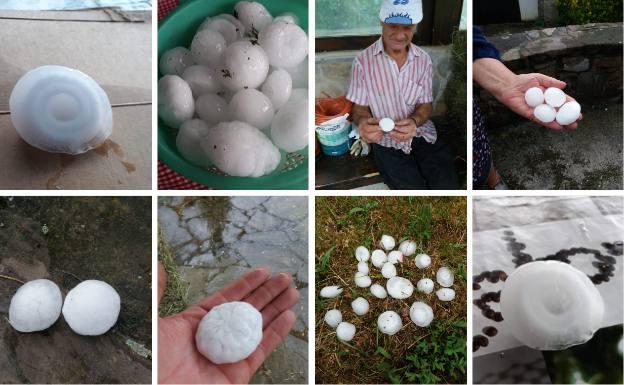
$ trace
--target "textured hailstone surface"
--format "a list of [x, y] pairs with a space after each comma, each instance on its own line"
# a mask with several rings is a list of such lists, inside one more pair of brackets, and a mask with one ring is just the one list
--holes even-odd
[[262, 129], [269, 127], [274, 116], [275, 111], [269, 98], [261, 92], [255, 89], [244, 89], [238, 91], [233, 97], [229, 105], [230, 117], [235, 120], [246, 122], [257, 128]]
[[528, 105], [532, 107], [536, 107], [539, 105], [544, 103], [544, 94], [541, 88], [537, 87], [533, 87], [528, 89], [525, 93], [525, 100]]
[[553, 87], [549, 87], [544, 92], [544, 101], [552, 107], [558, 108], [564, 104], [566, 100], [566, 96], [564, 92], [560, 89]]
[[182, 123], [192, 118], [195, 110], [195, 103], [191, 89], [187, 83], [183, 79], [176, 75], [166, 75], [159, 80], [158, 85], [158, 113], [160, 118], [169, 126], [173, 128], [179, 128]]
[[431, 263], [431, 258], [426, 254], [418, 254], [415, 258], [415, 263], [418, 268], [421, 269], [427, 268]]
[[275, 170], [280, 163], [281, 155], [279, 151], [260, 130], [244, 122], [234, 121], [220, 123], [210, 129], [208, 133], [201, 141], [202, 148], [219, 170], [232, 176], [257, 177], [268, 174]]
[[10, 95], [9, 103], [11, 112], [10, 119], [21, 138], [32, 146], [48, 152], [79, 154], [99, 146], [111, 135], [113, 126], [111, 105], [105, 91], [89, 76], [77, 70], [61, 66], [40, 66], [28, 72], [18, 80]]
[[338, 339], [343, 341], [348, 342], [352, 340], [354, 336], [356, 331], [356, 327], [352, 324], [348, 322], [340, 322], [337, 327], [336, 330], [336, 334]]
[[380, 246], [387, 251], [393, 250], [396, 244], [395, 240], [392, 236], [388, 235], [382, 235], [382, 237], [380, 241]]
[[199, 96], [195, 102], [195, 111], [199, 118], [211, 126], [227, 120], [231, 117], [228, 112], [228, 104], [226, 100], [217, 94], [206, 93]]
[[369, 287], [371, 292], [376, 298], [383, 299], [387, 297], [387, 293], [384, 287], [378, 284], [373, 284]]
[[160, 58], [159, 63], [159, 69], [162, 75], [176, 75], [181, 76], [187, 67], [192, 66], [194, 63], [192, 56], [191, 51], [184, 47], [175, 47], [163, 53]]
[[421, 327], [425, 327], [429, 326], [432, 321], [434, 317], [432, 308], [424, 302], [414, 302], [410, 308], [410, 318], [417, 326]]
[[381, 268], [388, 260], [386, 253], [382, 250], [377, 249], [373, 251], [371, 257], [371, 261], [374, 266], [378, 268]]
[[300, 88], [304, 88], [308, 87], [308, 56], [299, 65], [292, 67], [286, 67], [282, 69], [286, 70], [290, 74], [292, 81], [292, 85], [293, 89]]
[[214, 70], [209, 67], [201, 65], [194, 65], [185, 69], [184, 73], [182, 75], [183, 80], [187, 82], [192, 91], [193, 97], [198, 98], [201, 94], [210, 93], [214, 94], [222, 91], [223, 87]]
[[434, 288], [434, 281], [428, 278], [423, 278], [417, 282], [417, 290], [424, 293], [428, 294], [432, 293]]
[[588, 341], [600, 327], [604, 316], [604, 302], [598, 290], [585, 273], [565, 263], [557, 261], [538, 261], [522, 265], [511, 274], [504, 283], [500, 300], [501, 312], [510, 331], [519, 341], [532, 348], [543, 350], [559, 350]]
[[387, 291], [390, 296], [397, 299], [404, 299], [409, 297], [412, 295], [414, 288], [413, 284], [407, 279], [402, 277], [395, 276], [389, 279], [386, 284]]
[[355, 275], [354, 279], [356, 286], [363, 288], [368, 287], [370, 286], [372, 282], [370, 277], [368, 275], [361, 272], [356, 272]]
[[245, 28], [239, 28], [243, 25], [233, 17], [230, 19], [223, 14], [216, 17], [209, 17], [204, 20], [197, 30], [197, 34], [204, 31], [210, 31], [219, 33], [224, 38], [224, 42], [227, 46], [242, 38]]
[[278, 69], [269, 74], [262, 86], [261, 91], [270, 99], [275, 110], [279, 110], [290, 98], [292, 91], [292, 82], [291, 75], [286, 70]]
[[368, 275], [370, 270], [367, 262], [359, 262], [357, 266], [358, 272], [364, 273], [364, 274]]
[[541, 104], [534, 109], [533, 113], [536, 118], [542, 122], [549, 123], [555, 120], [556, 116], [556, 110], [552, 107], [546, 104]]
[[352, 301], [351, 306], [353, 311], [356, 315], [361, 316], [367, 313], [369, 309], [369, 305], [368, 301], [364, 298], [363, 297], [359, 297]]
[[273, 19], [271, 15], [265, 7], [261, 4], [256, 2], [240, 1], [234, 7], [238, 19], [243, 23], [248, 33], [258, 33], [271, 23]]
[[19, 288], [11, 300], [9, 308], [9, 322], [14, 329], [21, 332], [31, 332], [44, 330], [48, 328], [56, 322], [60, 315], [63, 301], [61, 292], [58, 286], [52, 281], [45, 279], [38, 279], [27, 282]]
[[436, 275], [436, 279], [439, 284], [444, 287], [451, 287], [454, 281], [454, 275], [452, 271], [448, 268], [446, 267], [442, 267], [437, 271]]
[[228, 302], [214, 307], [203, 317], [198, 326], [195, 338], [198, 351], [215, 364], [222, 364], [238, 362], [248, 357], [256, 350], [262, 339], [262, 315], [255, 307], [245, 302]]
[[269, 66], [268, 59], [263, 49], [249, 41], [236, 41], [227, 47], [222, 58], [222, 62], [219, 66], [217, 72], [223, 85], [228, 89], [232, 91], [237, 91], [244, 88], [257, 88], [264, 82], [268, 74]]
[[276, 145], [281, 149], [287, 152], [294, 152], [304, 149], [308, 144], [308, 137], [309, 133], [308, 124], [308, 113], [307, 115], [308, 106], [307, 97], [304, 99], [290, 100], [276, 113], [271, 125], [271, 137]]
[[564, 126], [571, 124], [577, 121], [580, 116], [581, 112], [581, 108], [580, 104], [574, 101], [570, 101], [561, 106], [557, 113], [556, 118], [557, 123]]
[[198, 166], [206, 168], [211, 165], [210, 161], [208, 157], [201, 147], [201, 139], [208, 134], [209, 128], [205, 122], [199, 119], [193, 119], [183, 123], [178, 132], [176, 139], [176, 146], [181, 155], [188, 161]]
[[342, 315], [339, 309], [332, 309], [327, 312], [324, 317], [324, 320], [331, 328], [336, 329], [338, 325], [342, 322]]
[[121, 302], [119, 295], [113, 287], [105, 282], [97, 280], [86, 280], [79, 284], [67, 293], [62, 311], [65, 320], [74, 332], [78, 334], [92, 336], [104, 334], [116, 323], [120, 312]]
[[396, 267], [390, 262], [386, 262], [382, 267], [381, 272], [383, 277], [388, 279], [396, 276], [397, 272]]
[[416, 242], [411, 240], [406, 240], [400, 243], [398, 250], [406, 256], [410, 256], [415, 253], [416, 249]]
[[320, 292], [320, 296], [326, 298], [334, 298], [341, 294], [343, 291], [342, 287], [337, 286], [333, 285], [335, 286], [331, 286], [323, 287]]
[[444, 301], [446, 302], [451, 301], [455, 298], [455, 292], [453, 289], [447, 288], [442, 288], [438, 290], [437, 289], [436, 294], [439, 300]]
[[402, 252], [397, 250], [394, 250], [389, 253], [388, 254], [388, 262], [392, 264], [403, 263], [404, 256]]
[[385, 334], [392, 335], [396, 334], [402, 327], [402, 321], [400, 316], [396, 312], [392, 311], [386, 311], [379, 315], [378, 320], [378, 327], [381, 332]]
[[358, 246], [355, 251], [355, 255], [356, 259], [360, 262], [365, 262], [369, 260], [370, 255], [369, 251], [366, 247], [362, 246]]
[[219, 64], [222, 56], [227, 48], [227, 44], [225, 38], [218, 32], [213, 30], [205, 29], [196, 33], [191, 43], [190, 49], [194, 63], [213, 67]]
[[301, 27], [295, 24], [280, 20], [270, 24], [259, 32], [258, 42], [265, 51], [269, 59], [271, 65], [278, 68], [288, 68], [297, 66], [304, 60], [308, 53], [308, 39], [306, 34]]

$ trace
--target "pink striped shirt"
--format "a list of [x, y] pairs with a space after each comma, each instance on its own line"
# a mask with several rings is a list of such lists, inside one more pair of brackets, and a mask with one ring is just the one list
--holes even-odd
[[[384, 50], [383, 41], [381, 37], [380, 39], [360, 53], [354, 60], [352, 67], [351, 80], [346, 97], [353, 103], [370, 107], [373, 116], [378, 119], [388, 117], [396, 121], [409, 117], [414, 111], [418, 104], [432, 103], [432, 63], [428, 54], [414, 44], [410, 44], [407, 60], [400, 70], [397, 64]], [[417, 128], [416, 136], [423, 137], [428, 143], [435, 143], [437, 134], [434, 124], [429, 120]], [[379, 144], [383, 146], [399, 149], [406, 153], [411, 153], [411, 141], [397, 142], [385, 133]]]

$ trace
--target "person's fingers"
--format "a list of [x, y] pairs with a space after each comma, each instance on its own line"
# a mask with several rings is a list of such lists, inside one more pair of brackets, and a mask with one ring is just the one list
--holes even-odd
[[167, 274], [163, 266], [159, 260], [158, 264], [157, 283], [158, 281], [157, 294], [158, 303], [159, 305], [166, 287], [167, 279]]
[[249, 303], [260, 311], [268, 304], [281, 294], [285, 290], [288, 288], [292, 281], [292, 276], [287, 273], [279, 273], [264, 283], [247, 296], [244, 301]]
[[300, 294], [295, 288], [289, 288], [283, 292], [276, 298], [273, 301], [266, 305], [262, 311], [263, 324], [263, 328], [265, 328], [280, 314], [284, 311], [290, 309], [298, 302]]
[[410, 119], [403, 119], [395, 122], [395, 127], [408, 126], [415, 122], [414, 121]]
[[536, 78], [541, 86], [546, 88], [551, 87], [560, 88], [558, 89], [563, 89], [566, 87], [566, 83], [560, 80], [541, 74], [537, 73], [539, 74], [536, 74]]
[[370, 125], [378, 125], [379, 121], [379, 119], [373, 118], [372, 117], [367, 119], [367, 123]]
[[289, 333], [293, 326], [295, 321], [295, 315], [293, 311], [287, 310], [279, 315], [268, 327], [264, 329], [263, 338], [260, 344], [254, 353], [246, 359], [252, 373], [255, 373], [256, 371], [273, 351], [279, 346], [285, 337]]
[[269, 271], [265, 268], [256, 268], [217, 292], [213, 295], [203, 300], [196, 305], [208, 312], [213, 307], [226, 302], [238, 301], [250, 294], [254, 290], [264, 283], [270, 276]]

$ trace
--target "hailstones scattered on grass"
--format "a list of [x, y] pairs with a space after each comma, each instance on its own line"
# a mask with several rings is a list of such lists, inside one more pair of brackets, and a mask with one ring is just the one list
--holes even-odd
[[353, 311], [356, 315], [361, 316], [367, 313], [369, 309], [369, 305], [368, 301], [364, 298], [363, 297], [359, 297], [352, 301], [351, 306]]
[[380, 246], [387, 251], [393, 250], [396, 244], [395, 240], [392, 236], [383, 234], [380, 241]]
[[588, 341], [601, 326], [604, 314], [604, 303], [599, 291], [586, 274], [566, 263], [555, 261], [536, 261], [519, 266], [507, 279], [502, 289], [500, 301], [501, 311], [506, 323], [514, 337], [531, 348], [542, 350], [559, 350]]
[[272, 23], [268, 25], [260, 31], [258, 38], [258, 42], [265, 51], [269, 59], [271, 65], [278, 68], [298, 66], [304, 60], [308, 53], [308, 41], [307, 34], [298, 25], [280, 20]]
[[433, 311], [431, 307], [425, 303], [416, 301], [418, 302], [414, 302], [410, 308], [410, 318], [417, 326], [421, 327], [425, 327], [429, 326], [432, 321], [434, 317]]
[[379, 315], [378, 320], [378, 327], [381, 332], [388, 335], [393, 335], [397, 333], [402, 327], [402, 321], [400, 315], [393, 311], [386, 311]]
[[437, 271], [436, 275], [436, 279], [439, 284], [444, 287], [451, 287], [454, 281], [454, 275], [452, 271], [448, 268], [446, 267], [442, 267]]
[[426, 254], [418, 254], [415, 258], [415, 263], [418, 268], [421, 269], [427, 268], [431, 263], [431, 257]]
[[556, 116], [556, 120], [561, 126], [569, 125], [575, 122], [579, 119], [581, 112], [581, 108], [580, 104], [575, 101], [571, 101], [562, 105], [558, 111]]
[[329, 286], [322, 288], [320, 292], [320, 296], [326, 298], [334, 298], [341, 294], [344, 290], [339, 286], [334, 286], [336, 285], [332, 286]]
[[159, 80], [158, 85], [158, 113], [161, 119], [169, 126], [175, 128], [179, 128], [183, 122], [192, 119], [195, 109], [195, 103], [191, 89], [187, 83], [183, 79], [176, 75], [166, 75]]
[[331, 328], [336, 329], [336, 328], [342, 321], [342, 314], [340, 310], [336, 309], [332, 309], [327, 312], [324, 317], [324, 320]]
[[371, 294], [377, 298], [382, 299], [386, 298], [387, 297], [387, 293], [384, 287], [378, 284], [372, 284], [370, 287]]
[[444, 301], [446, 302], [451, 301], [455, 298], [455, 292], [453, 289], [447, 288], [442, 288], [438, 290], [437, 289], [436, 294], [439, 300]]
[[541, 88], [537, 87], [533, 87], [528, 89], [525, 93], [525, 100], [528, 105], [534, 108], [544, 103], [544, 94]]
[[343, 341], [348, 342], [352, 340], [354, 336], [356, 331], [356, 327], [352, 324], [348, 322], [340, 322], [337, 327], [336, 330], [336, 334], [338, 339]]
[[356, 259], [360, 262], [365, 262], [369, 260], [370, 255], [369, 251], [366, 247], [362, 246], [358, 246], [355, 251], [355, 255]]
[[370, 286], [372, 282], [370, 277], [367, 275], [361, 272], [357, 272], [354, 279], [355, 281], [356, 286], [363, 288], [368, 287]]
[[557, 108], [561, 107], [566, 101], [566, 96], [564, 92], [560, 89], [553, 87], [548, 87], [544, 92], [544, 99], [546, 103], [552, 107]]
[[412, 283], [408, 279], [401, 277], [396, 276], [389, 279], [386, 284], [388, 294], [392, 297], [398, 299], [403, 299], [407, 298], [411, 296], [414, 288]]
[[181, 76], [187, 67], [191, 67], [194, 63], [191, 52], [186, 47], [175, 47], [162, 54], [160, 58], [159, 65], [160, 72], [164, 75], [176, 75]]
[[358, 272], [364, 273], [364, 274], [368, 275], [370, 270], [367, 262], [359, 262], [357, 266]]
[[371, 261], [374, 266], [378, 268], [381, 268], [388, 260], [386, 253], [382, 250], [376, 249], [378, 250], [374, 250], [371, 257]]
[[388, 279], [396, 276], [397, 274], [396, 268], [392, 263], [388, 262], [386, 262], [382, 267], [381, 271], [383, 277]]
[[196, 345], [199, 352], [215, 364], [222, 364], [238, 362], [250, 356], [257, 348], [263, 338], [263, 322], [261, 313], [253, 306], [245, 302], [228, 302], [214, 307], [203, 317], [198, 326], [196, 334]]
[[9, 322], [13, 328], [20, 332], [32, 332], [44, 330], [53, 325], [60, 316], [63, 301], [61, 292], [58, 286], [52, 281], [45, 279], [37, 279], [25, 283], [20, 287], [11, 299], [9, 309]]
[[389, 253], [388, 254], [388, 263], [395, 264], [399, 263], [403, 263], [404, 256], [402, 252], [397, 250], [394, 250]]
[[406, 256], [410, 256], [415, 253], [416, 249], [417, 246], [415, 241], [410, 240], [406, 240], [402, 242], [401, 242], [398, 249], [402, 254]]
[[434, 283], [431, 279], [427, 278], [422, 278], [424, 279], [420, 279], [417, 283], [417, 290], [424, 293], [429, 294], [433, 292], [434, 287]]
[[112, 286], [105, 282], [97, 280], [86, 280], [79, 284], [67, 293], [63, 306], [62, 311], [65, 320], [74, 332], [78, 334], [92, 336], [104, 334], [116, 323], [120, 312], [121, 302], [120, 298], [116, 290]]

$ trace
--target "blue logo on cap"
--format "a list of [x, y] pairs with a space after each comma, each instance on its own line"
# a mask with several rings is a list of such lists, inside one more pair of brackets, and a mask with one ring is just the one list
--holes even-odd
[[383, 21], [386, 23], [407, 24], [413, 24], [412, 19], [409, 14], [410, 13], [392, 13]]
[[407, 5], [409, 2], [409, 0], [394, 0], [393, 5]]

